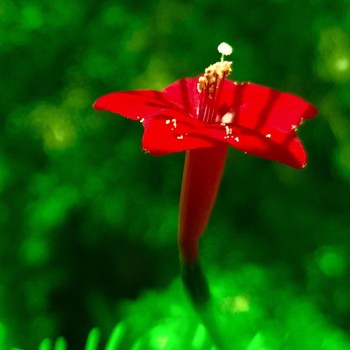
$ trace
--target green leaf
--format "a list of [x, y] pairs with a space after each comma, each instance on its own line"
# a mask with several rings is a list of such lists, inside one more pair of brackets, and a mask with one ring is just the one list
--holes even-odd
[[117, 324], [113, 330], [111, 335], [107, 343], [105, 350], [117, 350], [120, 344], [125, 332], [125, 328], [124, 324], [120, 323], [118, 324]]
[[57, 339], [55, 343], [54, 350], [67, 350], [67, 345], [66, 341], [64, 337], [61, 337], [57, 338]]
[[42, 340], [38, 348], [38, 350], [51, 350], [52, 346], [52, 340], [50, 338], [46, 338]]
[[85, 346], [85, 350], [98, 350], [98, 347], [100, 335], [100, 330], [96, 327], [90, 330]]

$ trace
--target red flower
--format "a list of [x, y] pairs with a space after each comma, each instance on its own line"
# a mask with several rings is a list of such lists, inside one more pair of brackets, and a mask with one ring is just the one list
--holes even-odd
[[142, 146], [145, 151], [157, 156], [187, 150], [180, 204], [179, 225], [179, 242], [183, 260], [188, 263], [198, 259], [198, 239], [205, 229], [215, 200], [225, 162], [228, 144], [246, 153], [279, 162], [297, 168], [305, 167], [307, 159], [306, 153], [301, 142], [297, 136], [296, 130], [303, 120], [314, 117], [317, 112], [315, 108], [303, 99], [290, 93], [285, 93], [260, 85], [249, 83], [238, 83], [225, 79], [231, 70], [231, 62], [221, 61], [209, 66], [201, 77], [181, 79], [170, 85], [162, 91], [146, 90], [115, 92], [100, 97], [94, 104], [94, 109], [110, 111], [141, 122], [144, 128]]
[[204, 148], [228, 144], [246, 153], [276, 161], [298, 168], [304, 167], [307, 161], [306, 154], [301, 142], [296, 135], [296, 129], [301, 123], [303, 119], [311, 118], [316, 115], [316, 109], [302, 98], [259, 85], [250, 83], [236, 83], [223, 78], [216, 94], [216, 98], [210, 99], [207, 94], [197, 91], [198, 78], [184, 78], [170, 85], [162, 91], [144, 90], [117, 92], [104, 95], [95, 102], [94, 109], [107, 110], [141, 122], [144, 127], [144, 133], [142, 143], [143, 149], [153, 155], [163, 155], [175, 152], [200, 148]]

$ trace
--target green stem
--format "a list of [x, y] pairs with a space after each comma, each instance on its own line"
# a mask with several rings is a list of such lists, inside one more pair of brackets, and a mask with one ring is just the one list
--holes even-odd
[[208, 281], [198, 261], [197, 262], [188, 264], [184, 263], [182, 265], [181, 277], [190, 299], [195, 309], [213, 342], [216, 346], [218, 350], [229, 350], [224, 338], [216, 321], [215, 314], [213, 309]]
[[210, 302], [210, 294], [209, 285], [206, 277], [199, 263], [195, 261], [195, 263], [182, 264], [182, 268], [181, 275], [183, 283], [195, 308], [198, 309], [202, 308]]

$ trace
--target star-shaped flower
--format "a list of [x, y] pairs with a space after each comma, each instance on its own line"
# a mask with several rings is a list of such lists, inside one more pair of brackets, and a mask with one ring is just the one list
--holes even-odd
[[145, 151], [157, 156], [194, 149], [212, 147], [224, 144], [228, 144], [246, 153], [276, 161], [297, 168], [305, 167], [307, 160], [306, 153], [301, 142], [297, 136], [296, 130], [303, 120], [314, 117], [317, 112], [315, 108], [303, 99], [292, 94], [282, 92], [263, 86], [251, 83], [238, 83], [225, 79], [231, 70], [231, 62], [223, 61], [210, 66], [201, 77], [180, 79], [161, 91], [147, 90], [142, 90], [115, 92], [100, 97], [94, 104], [94, 109], [110, 111], [134, 120], [139, 120], [144, 127], [142, 146]]
[[110, 111], [141, 122], [144, 128], [142, 146], [145, 151], [154, 155], [163, 155], [175, 152], [187, 151], [182, 184], [179, 213], [179, 244], [182, 261], [188, 265], [198, 261], [198, 240], [206, 228], [217, 194], [226, 158], [228, 145], [252, 155], [276, 161], [297, 168], [303, 168], [307, 161], [306, 153], [296, 133], [297, 128], [303, 120], [315, 117], [317, 109], [300, 97], [252, 83], [239, 83], [225, 79], [231, 72], [232, 62], [224, 61], [224, 56], [232, 53], [231, 46], [223, 43], [218, 48], [222, 56], [221, 61], [209, 66], [201, 76], [194, 78], [185, 78], [178, 80], [161, 91], [143, 90], [115, 92], [100, 97], [94, 104], [94, 109]]

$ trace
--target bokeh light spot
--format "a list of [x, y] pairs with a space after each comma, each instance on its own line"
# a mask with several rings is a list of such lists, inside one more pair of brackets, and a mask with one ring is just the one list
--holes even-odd
[[335, 67], [340, 71], [344, 72], [348, 70], [350, 66], [350, 62], [348, 57], [342, 56], [344, 57], [339, 57], [335, 62]]
[[318, 257], [317, 258], [319, 266], [323, 273], [329, 277], [339, 277], [343, 275], [345, 271], [346, 267], [345, 259], [341, 251], [335, 247], [325, 247], [321, 249], [317, 252]]
[[22, 7], [22, 20], [23, 26], [27, 29], [36, 29], [40, 28], [43, 24], [43, 17], [41, 12], [40, 9], [33, 4], [27, 4]]
[[332, 28], [327, 28], [321, 31], [319, 47], [320, 56], [318, 64], [318, 70], [320, 75], [324, 80], [339, 83], [343, 83], [350, 80], [350, 64], [349, 60], [350, 54], [350, 37], [338, 27], [330, 27]]
[[155, 350], [170, 349], [174, 347], [175, 324], [173, 324], [169, 319], [169, 322], [165, 321], [164, 323], [156, 325], [156, 326], [151, 329], [150, 334], [150, 349]]
[[45, 243], [42, 239], [34, 238], [33, 239], [29, 239], [25, 242], [22, 245], [20, 253], [22, 257], [27, 264], [32, 265], [37, 265], [42, 264], [46, 262], [50, 256], [50, 251], [48, 246], [46, 242]]
[[128, 15], [125, 11], [123, 7], [117, 4], [113, 4], [113, 5], [106, 7], [106, 8], [102, 15], [102, 21], [104, 25], [111, 28], [120, 27], [128, 23], [127, 22]]
[[239, 295], [237, 296], [224, 298], [221, 307], [224, 312], [238, 313], [243, 312], [247, 312], [251, 309], [250, 308], [249, 296], [245, 295]]
[[31, 212], [31, 223], [32, 227], [38, 229], [40, 226], [40, 229], [49, 229], [62, 222], [67, 212], [78, 200], [78, 194], [76, 188], [72, 186], [67, 185], [55, 189], [49, 194], [45, 200], [41, 200], [34, 204], [29, 208], [29, 212]]
[[42, 138], [46, 149], [53, 150], [59, 150], [67, 148], [73, 145], [77, 137], [77, 130], [72, 122], [70, 113], [62, 107], [62, 108], [49, 105], [40, 105], [34, 109], [30, 116], [30, 120], [33, 126]]

